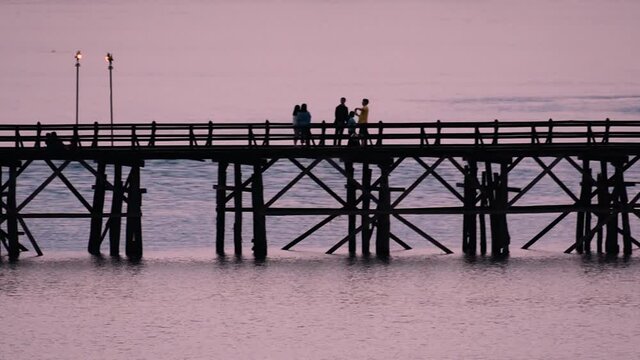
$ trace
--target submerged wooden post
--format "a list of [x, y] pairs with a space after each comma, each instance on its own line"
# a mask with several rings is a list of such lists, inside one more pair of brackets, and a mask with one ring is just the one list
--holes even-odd
[[617, 198], [617, 207], [622, 223], [623, 247], [623, 255], [632, 255], [632, 245], [629, 218], [628, 197], [626, 187], [627, 186], [624, 180], [624, 171], [623, 167], [624, 163], [623, 161], [618, 161], [614, 163], [615, 169], [615, 183]]
[[114, 167], [113, 188], [112, 193], [111, 216], [109, 222], [109, 231], [110, 255], [115, 257], [119, 256], [121, 230], [122, 214], [123, 194], [122, 171], [122, 165], [115, 162]]
[[242, 174], [241, 163], [236, 162], [234, 165], [234, 227], [234, 252], [236, 256], [242, 256]]
[[508, 202], [508, 168], [507, 163], [501, 161], [500, 168], [500, 173], [492, 173], [491, 163], [486, 161], [487, 191], [489, 210], [491, 210], [490, 219], [492, 246], [492, 256], [506, 256], [509, 252], [510, 236], [508, 232], [506, 213]]
[[100, 247], [102, 240], [102, 235], [103, 217], [105, 196], [106, 184], [106, 165], [104, 161], [99, 161], [97, 169], [95, 184], [93, 188], [94, 192], [91, 217], [90, 234], [88, 248], [88, 252], [93, 255], [100, 255]]
[[[602, 171], [601, 173], [597, 175], [597, 180], [596, 184], [597, 188], [597, 196], [598, 210], [596, 214], [598, 220], [598, 224], [601, 225], [602, 223], [608, 215], [608, 191], [606, 183], [606, 171], [604, 174], [604, 177]], [[600, 226], [597, 231], [597, 239], [596, 241], [597, 253], [601, 254], [603, 251], [603, 228], [604, 227]]]
[[[356, 189], [354, 175], [354, 169], [353, 162], [345, 160], [345, 167], [347, 180], [346, 185], [347, 197], [347, 205], [348, 209], [352, 211], [356, 209]], [[356, 216], [353, 212], [348, 215], [348, 247], [350, 256], [354, 256], [356, 253]]]
[[264, 201], [262, 173], [261, 164], [256, 162], [253, 166], [252, 185], [253, 228], [253, 246], [254, 256], [258, 259], [264, 259], [267, 254], [266, 222]]
[[463, 187], [464, 187], [464, 203], [463, 207], [465, 211], [463, 215], [463, 240], [462, 249], [464, 254], [475, 255], [476, 253], [477, 239], [476, 216], [475, 211], [477, 179], [477, 165], [475, 161], [469, 159], [468, 164], [464, 169], [465, 175]]
[[222, 256], [225, 254], [224, 247], [225, 225], [226, 189], [227, 169], [228, 163], [224, 161], [220, 161], [218, 164], [218, 177], [216, 195], [216, 253]]
[[486, 173], [483, 172], [482, 176], [481, 193], [481, 208], [484, 210], [479, 214], [480, 232], [480, 251], [482, 255], [486, 255], [487, 246], [486, 223], [486, 219], [485, 212], [488, 206], [488, 198], [486, 193], [487, 191], [487, 178]]
[[619, 176], [620, 169], [614, 163], [613, 188], [610, 194], [608, 189], [610, 185], [608, 178], [605, 177], [607, 196], [607, 204], [609, 208], [609, 219], [606, 224], [605, 251], [608, 254], [614, 255], [619, 253], [618, 236], [618, 227], [619, 189], [616, 183]]
[[584, 252], [590, 253], [591, 249], [591, 242], [592, 236], [588, 236], [591, 231], [591, 213], [589, 210], [591, 203], [592, 179], [592, 174], [588, 159], [583, 159], [581, 187], [579, 202], [579, 206], [583, 208], [583, 210], [578, 211], [577, 215], [576, 232], [576, 250], [579, 254]]
[[362, 214], [361, 218], [362, 226], [362, 254], [366, 256], [370, 255], [370, 217], [369, 213], [370, 207], [370, 196], [371, 174], [372, 173], [368, 163], [364, 162], [362, 166], [363, 167], [362, 174]]
[[499, 215], [498, 213], [499, 218], [501, 241], [501, 250], [500, 255], [509, 255], [510, 236], [508, 228], [507, 216], [508, 200], [508, 194], [509, 190], [508, 183], [508, 163], [501, 163], [501, 167], [498, 197], [497, 195], [498, 206], [501, 211]]
[[8, 166], [9, 170], [8, 187], [6, 203], [6, 214], [8, 242], [8, 254], [10, 260], [15, 260], [19, 258], [20, 250], [18, 235], [18, 224], [16, 200], [17, 172], [17, 165], [13, 162]]
[[[0, 163], [0, 217], [4, 217], [4, 206], [2, 206], [3, 203], [4, 193], [2, 189], [3, 185], [4, 185], [3, 180], [3, 164]], [[7, 244], [5, 242], [6, 240], [2, 237], [0, 237], [0, 256], [2, 252], [2, 246]]]
[[379, 202], [377, 207], [380, 212], [377, 217], [376, 242], [376, 254], [378, 257], [385, 258], [390, 255], [390, 248], [389, 244], [390, 238], [390, 214], [391, 206], [389, 182], [389, 176], [391, 163], [386, 161], [379, 164], [380, 171], [379, 194]]
[[141, 219], [141, 213], [142, 191], [140, 187], [140, 164], [135, 164], [130, 168], [129, 181], [127, 212], [126, 235], [126, 244], [125, 249], [127, 257], [135, 260], [141, 258], [143, 253]]

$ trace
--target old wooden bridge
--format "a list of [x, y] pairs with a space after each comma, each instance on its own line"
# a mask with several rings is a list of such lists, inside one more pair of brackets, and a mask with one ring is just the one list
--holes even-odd
[[[292, 125], [279, 123], [230, 124], [224, 123], [141, 124], [21, 125], [0, 125], [0, 239], [10, 258], [16, 260], [29, 242], [38, 255], [43, 254], [27, 223], [34, 218], [90, 218], [88, 252], [99, 255], [102, 241], [108, 236], [111, 256], [119, 256], [122, 225], [124, 219], [126, 256], [136, 259], [142, 256], [142, 199], [145, 191], [141, 186], [140, 169], [148, 159], [206, 159], [218, 163], [216, 191], [216, 252], [225, 254], [225, 212], [234, 213], [233, 246], [235, 255], [242, 254], [242, 228], [243, 212], [252, 215], [254, 257], [261, 258], [267, 256], [266, 216], [318, 215], [325, 218], [291, 241], [283, 249], [289, 249], [338, 217], [347, 216], [348, 224], [343, 237], [327, 253], [347, 245], [349, 254], [356, 255], [359, 242], [361, 254], [368, 255], [373, 240], [376, 256], [387, 257], [391, 240], [408, 250], [410, 246], [392, 232], [391, 220], [398, 221], [446, 253], [453, 252], [429, 234], [429, 221], [418, 224], [407, 219], [407, 215], [461, 214], [462, 220], [462, 251], [467, 254], [486, 253], [489, 242], [491, 255], [503, 256], [509, 253], [510, 237], [507, 214], [553, 213], [558, 216], [523, 246], [530, 247], [570, 214], [577, 215], [575, 236], [566, 251], [618, 254], [621, 240], [623, 254], [629, 255], [640, 243], [632, 236], [629, 216], [640, 217], [637, 204], [640, 192], [630, 195], [628, 189], [636, 183], [625, 180], [625, 176], [640, 157], [640, 121], [606, 121], [479, 122], [381, 123], [367, 124], [369, 136], [348, 140], [347, 131], [337, 139], [332, 124], [312, 124], [310, 143], [294, 147]], [[23, 209], [57, 177], [88, 210], [82, 213], [26, 213]], [[306, 175], [323, 189], [322, 195], [335, 199], [339, 207], [274, 207], [275, 202]], [[459, 206], [435, 207], [404, 207], [402, 202], [426, 177], [433, 177], [459, 200]], [[534, 187], [544, 177], [550, 177], [571, 200], [567, 204], [519, 205], [520, 198]], [[264, 172], [280, 160], [292, 163], [301, 172], [270, 199], [265, 199], [263, 181]], [[32, 193], [18, 204], [15, 190], [25, 169], [35, 162], [45, 162], [52, 172]], [[78, 162], [96, 178], [91, 201], [84, 198], [63, 172], [71, 162]], [[398, 187], [390, 183], [390, 176], [406, 158], [415, 160], [423, 169], [410, 186]], [[509, 187], [509, 174], [518, 171], [518, 164], [524, 159], [533, 159], [540, 167], [539, 173], [526, 187]], [[344, 177], [344, 191], [331, 188], [313, 173], [319, 162], [327, 162]], [[578, 171], [579, 193], [575, 193], [554, 172], [554, 167], [563, 160]], [[457, 170], [460, 182], [450, 183], [438, 173], [438, 166], [446, 161]], [[243, 207], [243, 193], [250, 193], [251, 207]], [[253, 168], [249, 177], [242, 177], [242, 166]], [[233, 170], [233, 178], [228, 180], [229, 165]], [[310, 159], [308, 166], [299, 160]]]

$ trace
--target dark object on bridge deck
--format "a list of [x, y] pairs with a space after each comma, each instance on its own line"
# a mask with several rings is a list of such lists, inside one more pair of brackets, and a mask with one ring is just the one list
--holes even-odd
[[48, 149], [55, 152], [66, 150], [67, 148], [62, 141], [58, 136], [56, 132], [54, 131], [55, 132], [47, 133], [45, 136], [45, 143]]

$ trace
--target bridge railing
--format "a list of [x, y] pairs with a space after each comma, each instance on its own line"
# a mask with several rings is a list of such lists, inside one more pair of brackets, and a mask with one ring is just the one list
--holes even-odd
[[[0, 148], [87, 148], [124, 147], [128, 148], [177, 147], [254, 146], [292, 146], [294, 139], [294, 127], [289, 123], [272, 123], [267, 121], [263, 123], [150, 123], [106, 124], [78, 124], [0, 125]], [[588, 144], [611, 143], [640, 143], [640, 121], [613, 121], [608, 119], [603, 121], [574, 120], [554, 121], [525, 121], [459, 122], [381, 123], [357, 124], [351, 131], [355, 133], [351, 144], [365, 144], [369, 146], [396, 146], [471, 145], [478, 146], [520, 144]], [[335, 146], [336, 128], [332, 123], [313, 123], [309, 128], [311, 146]], [[349, 145], [350, 128], [346, 126], [341, 136], [341, 146]], [[361, 135], [366, 127], [368, 135]]]

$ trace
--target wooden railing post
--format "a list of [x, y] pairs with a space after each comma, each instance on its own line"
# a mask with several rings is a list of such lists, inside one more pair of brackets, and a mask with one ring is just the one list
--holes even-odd
[[39, 122], [37, 122], [36, 129], [36, 139], [34, 145], [35, 148], [40, 148], [41, 146], [41, 123]]
[[98, 122], [94, 122], [94, 127], [93, 125], [94, 132], [91, 147], [94, 148], [98, 146], [98, 142], [99, 126]]
[[194, 125], [190, 125], [189, 128], [189, 147], [195, 147], [198, 145], [197, 142], [194, 131], [193, 126]]
[[263, 141], [263, 146], [269, 146], [270, 141], [269, 136], [270, 138], [270, 124], [268, 120], [265, 120], [265, 133]]
[[210, 121], [208, 123], [208, 132], [206, 144], [207, 147], [212, 146], [213, 142], [213, 138], [212, 140], [213, 134], [213, 123], [214, 122]]
[[155, 147], [156, 135], [156, 126], [157, 126], [155, 121], [152, 121], [151, 128], [150, 138], [148, 144], [149, 147]]
[[610, 126], [610, 119], [608, 118], [606, 118], [605, 123], [605, 130], [602, 141], [603, 143], [607, 143], [609, 142]]
[[321, 124], [321, 138], [319, 144], [319, 146], [325, 146], [326, 134], [326, 122], [324, 119]]

